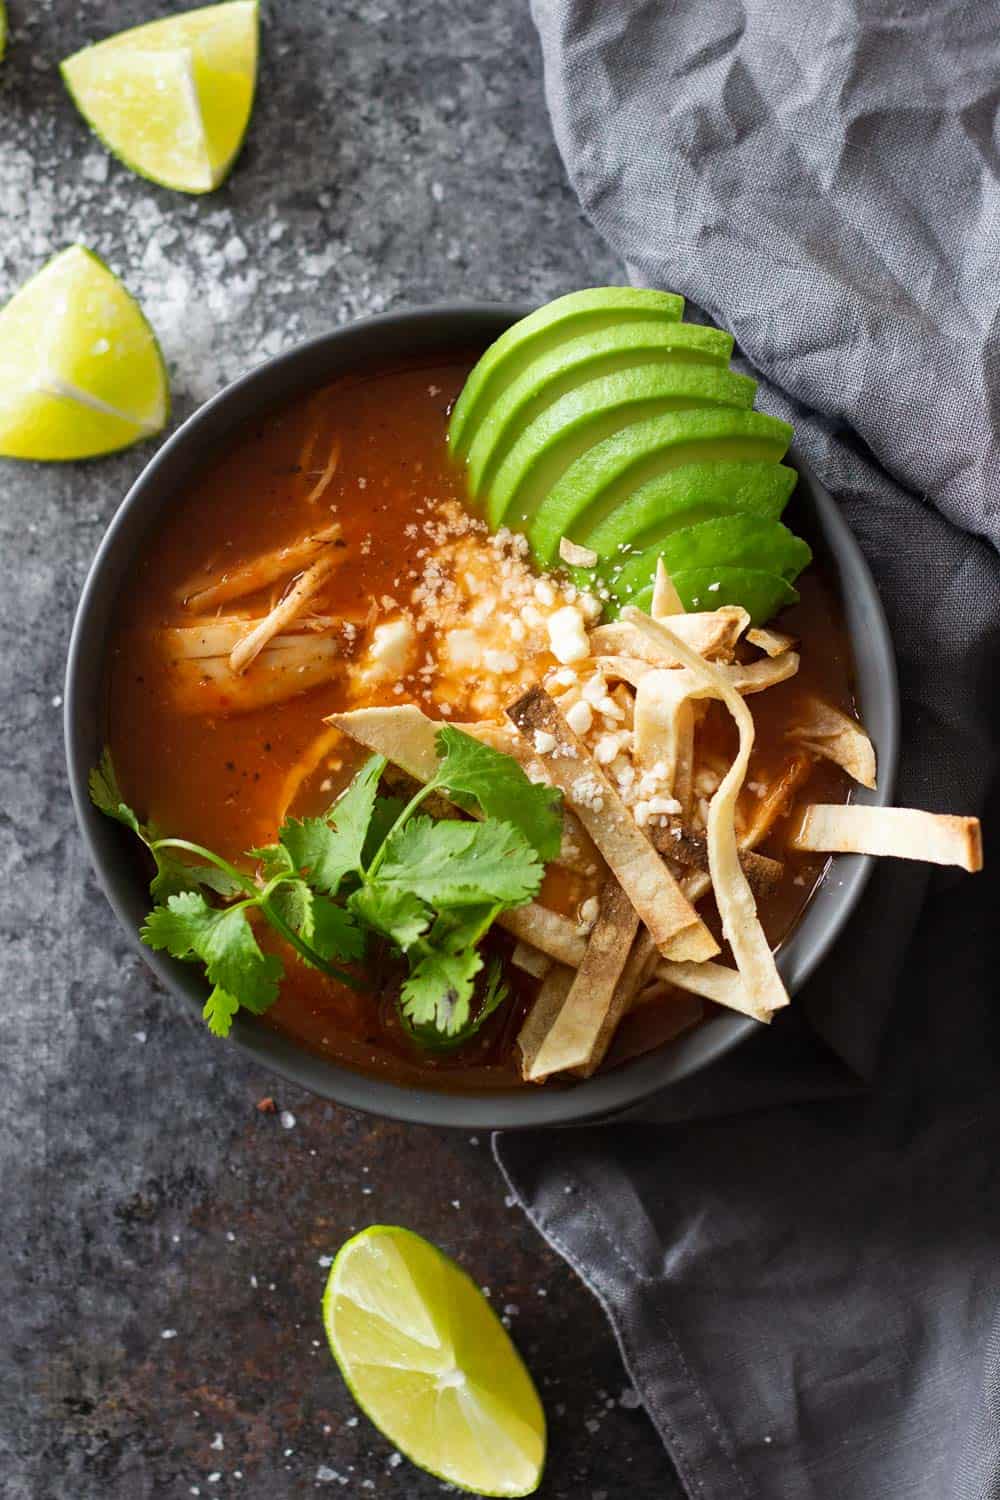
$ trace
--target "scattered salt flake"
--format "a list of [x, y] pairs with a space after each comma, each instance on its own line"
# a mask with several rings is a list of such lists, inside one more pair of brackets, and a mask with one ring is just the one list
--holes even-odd
[[211, 1484], [219, 1482], [222, 1477], [221, 1471], [214, 1471], [207, 1476], [207, 1482]]
[[253, 1274], [249, 1277], [251, 1287], [255, 1290], [258, 1286], [258, 1278]]
[[518, 1201], [515, 1195], [506, 1195], [504, 1199], [504, 1206], [509, 1209], [517, 1206]]
[[455, 1199], [451, 1201], [451, 1206], [456, 1209], [460, 1209], [461, 1205], [461, 1199]]
[[322, 1463], [318, 1468], [316, 1472], [315, 1478], [317, 1482], [322, 1483], [338, 1482], [345, 1483], [347, 1482], [338, 1472]]
[[176, 1338], [178, 1334], [176, 1329], [169, 1328], [161, 1331], [161, 1339], [166, 1340], [170, 1340]]
[[547, 1289], [543, 1288], [537, 1288], [537, 1295], [540, 1297], [547, 1297]]
[[235, 1242], [236, 1236], [232, 1231], [226, 1231], [226, 1238], [228, 1242]]
[[51, 703], [54, 708], [59, 708], [62, 704], [63, 700], [61, 695], [57, 694], [51, 698]]
[[318, 1259], [318, 1265], [322, 1268], [329, 1268], [333, 1262], [333, 1257], [330, 1255], [321, 1255]]
[[642, 1404], [641, 1398], [633, 1387], [624, 1387], [619, 1398], [619, 1403], [621, 1407], [631, 1410], [638, 1409]]
[[287, 1110], [283, 1110], [280, 1115], [280, 1124], [287, 1130], [294, 1128], [296, 1124], [296, 1118], [294, 1114]]
[[351, 1417], [353, 1418], [348, 1419], [345, 1425], [349, 1428], [353, 1428], [357, 1427], [359, 1420], [357, 1416]]
[[479, 1137], [475, 1135], [469, 1136], [469, 1143], [475, 1146], [479, 1144]]
[[589, 1433], [594, 1434], [598, 1432], [600, 1425], [599, 1421], [595, 1419], [588, 1419], [584, 1425]]
[[398, 1452], [393, 1452], [387, 1460], [388, 1467], [395, 1469], [402, 1463], [402, 1455]]
[[210, 1448], [215, 1451], [222, 1451], [224, 1448], [224, 1440], [222, 1432], [217, 1432], [214, 1437], [210, 1445]]
[[510, 1317], [514, 1317], [518, 1315], [520, 1309], [518, 1305], [513, 1303], [504, 1304], [503, 1311], [504, 1315]]
[[138, 1043], [143, 1044], [147, 1041], [147, 1034], [144, 1030], [140, 1030], [133, 1033], [134, 1038]]

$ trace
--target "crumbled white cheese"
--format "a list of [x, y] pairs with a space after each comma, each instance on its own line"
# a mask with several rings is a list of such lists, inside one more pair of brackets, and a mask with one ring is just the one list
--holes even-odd
[[591, 707], [586, 701], [580, 700], [569, 708], [565, 716], [567, 724], [578, 735], [585, 735], [590, 731], [593, 721], [593, 715]]
[[482, 648], [475, 632], [470, 629], [457, 628], [449, 631], [445, 637], [445, 650], [449, 661], [456, 667], [478, 667], [482, 660]]
[[549, 754], [555, 749], [557, 742], [556, 737], [549, 732], [541, 729], [535, 729], [533, 737], [534, 747], [537, 752], [542, 755]]
[[620, 744], [618, 735], [614, 733], [604, 733], [598, 739], [594, 747], [595, 759], [602, 765], [610, 765], [615, 759], [619, 752]]
[[590, 809], [594, 812], [600, 812], [604, 805], [603, 789], [600, 783], [593, 774], [578, 777], [572, 784], [571, 792], [572, 798], [577, 804]]
[[556, 603], [555, 591], [550, 581], [545, 578], [539, 578], [534, 585], [534, 595], [538, 603], [549, 608]]
[[413, 665], [416, 649], [416, 636], [412, 623], [408, 617], [401, 615], [376, 625], [361, 670], [365, 678], [400, 678], [406, 675]]
[[651, 815], [679, 815], [682, 810], [680, 802], [673, 797], [661, 796], [655, 796], [649, 800], [649, 811]]
[[563, 664], [567, 664], [586, 659], [590, 652], [589, 644], [582, 614], [576, 606], [567, 605], [556, 611], [548, 620], [548, 632], [552, 654]]
[[513, 652], [496, 649], [487, 649], [483, 654], [483, 662], [487, 671], [498, 674], [509, 674], [515, 672], [519, 665], [517, 656]]

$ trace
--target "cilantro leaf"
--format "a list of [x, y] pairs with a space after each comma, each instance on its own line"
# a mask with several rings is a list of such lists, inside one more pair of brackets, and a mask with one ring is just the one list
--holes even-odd
[[450, 954], [432, 950], [419, 960], [404, 983], [400, 994], [400, 1005], [403, 1016], [417, 1029], [430, 1028], [444, 1037], [451, 1037], [463, 1031], [468, 1023], [475, 978], [483, 966], [483, 960], [477, 949], [469, 948], [458, 954]]
[[544, 863], [558, 857], [562, 830], [561, 792], [554, 788], [533, 783], [513, 757], [481, 743], [454, 726], [446, 725], [437, 734], [435, 744], [441, 759], [433, 784], [475, 798], [486, 817], [510, 823], [519, 830]]
[[361, 768], [345, 791], [324, 816], [299, 820], [289, 819], [282, 826], [279, 837], [289, 855], [293, 869], [309, 871], [310, 884], [333, 897], [346, 874], [360, 871], [364, 846], [375, 805], [378, 783], [386, 765], [385, 757], [373, 756]]
[[205, 887], [224, 897], [231, 897], [241, 893], [243, 888], [240, 883], [224, 871], [210, 865], [201, 863], [188, 863], [173, 856], [167, 851], [152, 847], [151, 851], [157, 865], [157, 872], [150, 884], [150, 892], [155, 902], [163, 904], [173, 895]]
[[403, 828], [390, 836], [377, 876], [377, 885], [409, 891], [434, 907], [492, 904], [516, 906], [530, 900], [540, 888], [543, 869], [536, 852], [517, 829], [507, 823], [491, 820], [487, 822], [434, 821], [426, 816], [412, 817]]
[[157, 907], [149, 914], [141, 932], [142, 939], [154, 949], [164, 949], [177, 958], [197, 957], [204, 963], [208, 980], [231, 996], [237, 995], [240, 1004], [255, 1012], [265, 1011], [277, 998], [279, 981], [283, 972], [279, 957], [261, 951], [242, 905], [221, 909], [211, 907], [199, 892], [187, 892], [170, 897], [166, 905]]
[[288, 850], [280, 843], [252, 847], [246, 851], [247, 857], [255, 860], [260, 864], [262, 877], [267, 881], [279, 874], [287, 873], [294, 874], [294, 868]]
[[225, 1037], [229, 1035], [234, 1017], [239, 1008], [239, 1001], [218, 986], [213, 989], [206, 1002], [202, 1013], [210, 1031], [218, 1037]]
[[89, 775], [88, 783], [91, 800], [99, 811], [123, 824], [146, 842], [148, 841], [137, 816], [122, 798], [109, 748], [105, 747], [102, 752], [98, 766], [92, 769]]
[[361, 922], [388, 938], [404, 951], [412, 947], [426, 932], [430, 924], [430, 916], [424, 903], [415, 895], [407, 890], [373, 884], [363, 886], [348, 897], [348, 908]]
[[359, 960], [365, 955], [365, 931], [352, 920], [351, 914], [324, 896], [317, 894], [313, 896], [311, 930], [303, 935], [314, 950], [326, 959]]
[[467, 947], [476, 946], [502, 908], [495, 903], [487, 903], [452, 908], [438, 914], [429, 938], [433, 946], [452, 953], [456, 953]]
[[385, 839], [406, 805], [404, 799], [394, 796], [380, 796], [376, 798], [362, 854], [362, 862], [366, 868]]

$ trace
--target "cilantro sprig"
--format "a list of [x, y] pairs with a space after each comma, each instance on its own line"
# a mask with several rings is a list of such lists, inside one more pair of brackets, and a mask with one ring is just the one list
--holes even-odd
[[[91, 798], [100, 810], [129, 828], [146, 846], [157, 868], [149, 889], [155, 904], [139, 935], [151, 947], [203, 965], [212, 989], [203, 1014], [213, 1033], [226, 1036], [240, 1007], [260, 1014], [276, 1001], [284, 971], [281, 957], [260, 947], [252, 918], [273, 928], [305, 963], [354, 988], [364, 989], [363, 979], [342, 965], [360, 963], [373, 941], [404, 957], [408, 971], [397, 1000], [402, 1023], [415, 1042], [432, 1047], [455, 1047], [469, 1038], [508, 995], [497, 962], [485, 965], [478, 945], [500, 913], [531, 900], [538, 892], [545, 865], [559, 850], [562, 819], [559, 792], [531, 783], [515, 760], [446, 725], [437, 736], [438, 769], [407, 803], [379, 792], [386, 759], [373, 755], [325, 815], [284, 821], [275, 844], [246, 851], [256, 877], [193, 841], [166, 837], [142, 822], [122, 798], [108, 750], [90, 777]], [[478, 819], [433, 820], [419, 809], [435, 791]]]

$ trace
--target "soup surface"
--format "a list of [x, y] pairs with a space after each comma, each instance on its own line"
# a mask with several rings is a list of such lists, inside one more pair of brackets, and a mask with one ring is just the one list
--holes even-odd
[[[498, 715], [524, 686], [557, 663], [512, 653], [493, 609], [474, 610], [495, 573], [523, 588], [526, 569], [513, 538], [492, 542], [463, 509], [464, 477], [448, 463], [447, 415], [473, 361], [471, 354], [347, 376], [247, 428], [172, 503], [143, 550], [119, 606], [108, 685], [108, 738], [124, 794], [145, 820], [236, 860], [248, 848], [271, 842], [286, 814], [316, 814], [328, 806], [366, 754], [322, 721], [331, 712], [371, 704], [417, 703], [434, 717], [459, 722]], [[280, 701], [253, 703], [263, 669], [250, 667], [245, 697], [237, 701], [171, 653], [171, 632], [192, 622], [183, 599], [213, 578], [336, 520], [343, 527], [343, 557], [311, 604], [314, 625], [336, 641], [336, 664], [324, 682]], [[395, 1013], [398, 974], [389, 966], [361, 995], [291, 960], [279, 1001], [266, 1020], [308, 1047], [354, 1068], [405, 1083], [475, 1090], [519, 1084], [514, 1039], [537, 982], [507, 962], [512, 996], [457, 1055], [421, 1051], [406, 1036]], [[746, 796], [760, 795], [789, 768], [787, 727], [808, 695], [852, 711], [851, 664], [833, 590], [815, 564], [798, 581], [802, 602], [782, 615], [777, 625], [801, 641], [799, 674], [751, 699], [757, 734]], [[772, 945], [786, 938], [822, 875], [826, 856], [803, 856], [785, 848], [783, 818], [759, 849], [784, 861], [781, 880], [759, 906]], [[699, 1005], [672, 991], [626, 1016], [604, 1067], [660, 1044], [697, 1019]], [[787, 804], [845, 801], [847, 779], [836, 765], [817, 759], [801, 773]], [[704, 752], [731, 759], [737, 739], [728, 715], [713, 703], [698, 730]], [[562, 871], [552, 871], [541, 901], [571, 915], [589, 894]], [[221, 618], [259, 615], [278, 599], [284, 584], [271, 582], [216, 611]], [[486, 943], [507, 959], [513, 942], [497, 930]], [[462, 658], [471, 620], [477, 654]], [[542, 584], [538, 609], [559, 606]]]

